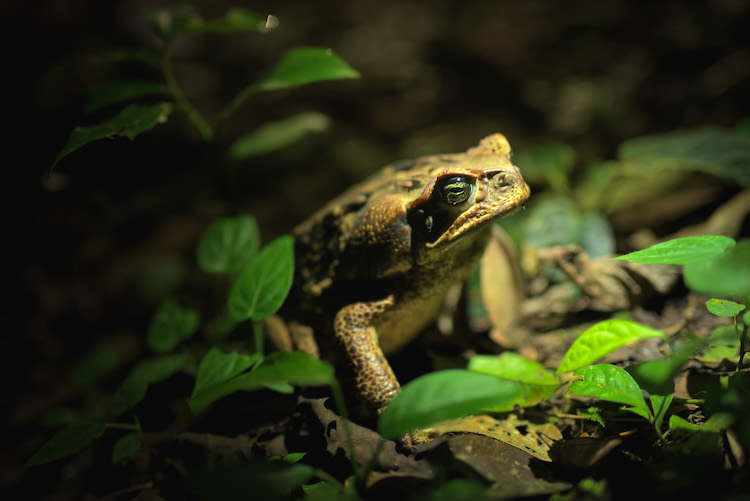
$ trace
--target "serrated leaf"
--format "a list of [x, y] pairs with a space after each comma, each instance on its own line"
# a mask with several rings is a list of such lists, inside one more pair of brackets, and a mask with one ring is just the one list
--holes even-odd
[[127, 102], [142, 97], [167, 94], [166, 88], [162, 83], [149, 80], [128, 80], [108, 83], [95, 88], [89, 93], [89, 97], [84, 107], [84, 112], [89, 113], [102, 109], [114, 104]]
[[105, 423], [103, 415], [99, 414], [88, 416], [69, 424], [60, 430], [33, 455], [25, 464], [26, 467], [45, 464], [71, 455], [81, 450], [103, 434], [105, 427]]
[[387, 405], [380, 418], [378, 426], [379, 432], [386, 438], [396, 438], [409, 431], [441, 421], [461, 417], [500, 405], [504, 402], [523, 400], [523, 389], [521, 384], [486, 374], [463, 370], [454, 369], [435, 372], [419, 377], [403, 387], [400, 393]]
[[253, 85], [263, 91], [291, 88], [316, 82], [338, 79], [348, 79], [359, 78], [360, 74], [330, 49], [315, 47], [297, 47], [287, 52], [278, 64], [267, 77]]
[[131, 409], [141, 401], [145, 395], [149, 385], [160, 382], [170, 377], [182, 369], [186, 361], [185, 355], [177, 354], [147, 360], [140, 362], [117, 388], [112, 396], [109, 406], [109, 413], [115, 417]]
[[687, 264], [684, 269], [684, 279], [687, 286], [692, 290], [696, 292], [713, 296], [742, 298], [744, 300], [750, 298], [750, 240], [743, 240], [736, 245], [707, 259]]
[[235, 217], [221, 218], [213, 221], [201, 238], [197, 247], [197, 260], [201, 269], [210, 273], [225, 273], [238, 271], [251, 258], [257, 253], [260, 243], [260, 236], [257, 223], [251, 215], [240, 215]]
[[582, 396], [597, 398], [626, 405], [626, 410], [633, 412], [649, 420], [651, 414], [640, 388], [632, 377], [622, 368], [609, 364], [600, 364], [581, 368], [573, 374], [584, 379], [574, 381], [569, 388], [569, 392]]
[[75, 127], [68, 140], [52, 164], [52, 170], [58, 164], [61, 159], [89, 143], [97, 140], [119, 136], [127, 137], [133, 139], [141, 133], [151, 129], [158, 124], [166, 122], [173, 106], [167, 102], [147, 106], [134, 104], [127, 107], [111, 118], [95, 125], [84, 127]]
[[228, 301], [228, 306], [231, 316], [240, 322], [249, 319], [260, 321], [276, 312], [283, 302], [291, 288], [294, 270], [293, 238], [287, 234], [274, 240], [246, 265], [231, 289]]
[[329, 116], [316, 112], [305, 112], [286, 119], [273, 122], [268, 122], [254, 131], [237, 139], [229, 149], [229, 155], [233, 158], [239, 160], [277, 150], [298, 141], [310, 133], [325, 131], [331, 123]]
[[709, 312], [717, 316], [724, 317], [733, 317], [745, 310], [746, 306], [732, 301], [721, 299], [713, 298], [706, 301], [706, 306]]
[[616, 319], [601, 322], [589, 328], [577, 338], [566, 353], [557, 370], [557, 374], [578, 369], [593, 363], [602, 357], [627, 344], [643, 339], [656, 337], [667, 338], [663, 333], [655, 329], [630, 321]]
[[147, 343], [150, 349], [157, 353], [162, 354], [170, 352], [195, 333], [200, 323], [200, 318], [198, 312], [190, 308], [184, 308], [172, 299], [167, 299], [162, 304], [152, 319], [147, 332]]
[[133, 461], [136, 457], [142, 446], [138, 433], [132, 432], [124, 435], [115, 442], [112, 453], [112, 463], [115, 464], [123, 465]]
[[194, 414], [198, 413], [217, 400], [238, 391], [251, 391], [280, 385], [287, 389], [289, 385], [298, 386], [319, 386], [336, 384], [333, 367], [328, 364], [302, 352], [275, 352], [266, 357], [263, 363], [250, 372], [244, 373], [223, 382], [208, 387], [186, 401]]
[[259, 353], [247, 354], [241, 354], [234, 351], [230, 353], [223, 352], [216, 347], [212, 347], [206, 354], [201, 361], [197, 372], [195, 385], [192, 393], [191, 398], [196, 396], [207, 388], [230, 379], [241, 373], [250, 367], [262, 357]]
[[687, 237], [674, 239], [654, 245], [642, 250], [619, 256], [612, 259], [640, 263], [674, 265], [683, 265], [707, 259], [721, 253], [736, 243], [733, 239], [724, 236], [714, 235], [704, 235], [706, 236]]
[[696, 129], [641, 137], [622, 142], [616, 155], [621, 159], [637, 165], [646, 172], [654, 172], [663, 168], [693, 170], [706, 172], [750, 188], [750, 171], [747, 167], [750, 163], [750, 137], [738, 130], [716, 127], [704, 127]]

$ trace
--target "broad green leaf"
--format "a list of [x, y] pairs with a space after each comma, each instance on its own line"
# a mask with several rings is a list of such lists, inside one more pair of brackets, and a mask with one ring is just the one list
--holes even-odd
[[360, 74], [330, 49], [315, 47], [296, 47], [286, 53], [278, 64], [267, 77], [253, 86], [262, 91], [290, 88], [326, 80], [359, 78]]
[[98, 140], [118, 136], [122, 136], [133, 139], [141, 133], [151, 129], [158, 124], [166, 122], [172, 110], [172, 105], [168, 103], [161, 103], [153, 105], [130, 105], [111, 118], [95, 125], [84, 127], [75, 127], [68, 140], [54, 161], [51, 168], [54, 168], [61, 159], [89, 143]]
[[724, 236], [712, 235], [679, 238], [660, 243], [639, 251], [632, 252], [612, 259], [615, 260], [622, 260], [637, 263], [676, 265], [684, 265], [706, 259], [719, 254], [736, 243], [733, 239]]
[[283, 302], [291, 288], [294, 270], [293, 238], [287, 234], [276, 239], [267, 246], [254, 258], [248, 263], [235, 282], [229, 294], [228, 305], [231, 316], [240, 322], [249, 319], [260, 321], [276, 312]]
[[578, 243], [581, 227], [581, 217], [578, 210], [570, 199], [563, 197], [546, 199], [533, 205], [524, 217], [525, 221], [523, 238], [524, 242], [538, 248], [568, 245]]
[[254, 218], [249, 215], [239, 215], [234, 217], [220, 218], [212, 222], [203, 235], [197, 246], [197, 260], [201, 269], [210, 273], [223, 273], [239, 271], [244, 264], [257, 253], [260, 243], [260, 237], [258, 227]]
[[643, 339], [656, 337], [667, 338], [663, 333], [655, 329], [630, 321], [614, 319], [598, 323], [588, 329], [577, 338], [566, 353], [557, 370], [557, 374], [575, 370], [593, 363], [604, 356], [627, 344]]
[[200, 318], [198, 312], [190, 308], [184, 308], [178, 303], [171, 299], [166, 299], [162, 304], [151, 320], [147, 333], [147, 345], [156, 353], [163, 354], [174, 350], [177, 346], [195, 333], [200, 323]]
[[525, 358], [517, 353], [507, 351], [498, 356], [486, 355], [476, 355], [470, 359], [468, 366], [469, 370], [486, 374], [523, 383], [548, 385], [557, 386], [561, 384], [555, 375], [539, 363]]
[[230, 353], [223, 352], [216, 347], [212, 347], [206, 354], [201, 361], [197, 372], [195, 385], [191, 397], [194, 397], [209, 387], [230, 379], [241, 373], [250, 367], [261, 358], [260, 353], [246, 354], [241, 354], [234, 351]]
[[750, 299], [750, 240], [743, 240], [733, 247], [708, 259], [687, 264], [684, 269], [684, 279], [687, 286], [692, 290], [696, 292], [713, 296], [742, 298], [744, 300]]
[[706, 432], [719, 433], [729, 428], [734, 423], [735, 418], [732, 414], [719, 412], [710, 416], [706, 422], [700, 425], [689, 422], [682, 418], [676, 415], [670, 416], [669, 425], [670, 431], [675, 432], [685, 432], [692, 433], [701, 431]]
[[131, 409], [141, 401], [145, 395], [149, 385], [160, 382], [170, 377], [182, 369], [185, 364], [186, 360], [184, 355], [170, 355], [143, 361], [136, 366], [115, 391], [110, 401], [109, 412], [112, 416], [118, 416]]
[[552, 142], [525, 149], [514, 155], [514, 163], [522, 167], [524, 179], [532, 185], [547, 184], [555, 194], [567, 195], [569, 174], [575, 163], [577, 154], [574, 148], [564, 143]]
[[112, 463], [123, 465], [133, 461], [136, 457], [142, 446], [138, 433], [132, 432], [124, 435], [117, 440], [114, 445], [112, 455]]
[[100, 377], [115, 367], [120, 362], [120, 355], [118, 350], [114, 348], [103, 348], [92, 352], [74, 366], [71, 373], [72, 379], [77, 383], [83, 385], [90, 385], [97, 381]]
[[600, 364], [581, 368], [574, 373], [575, 376], [580, 376], [584, 379], [574, 381], [567, 390], [578, 395], [610, 401], [626, 405], [625, 410], [633, 412], [649, 420], [651, 414], [640, 388], [632, 377], [622, 368], [609, 364]]
[[637, 165], [646, 172], [655, 172], [664, 168], [707, 172], [745, 187], [750, 187], [750, 137], [741, 131], [717, 127], [704, 127], [696, 129], [641, 137], [622, 142], [617, 153], [618, 158]]
[[598, 212], [585, 212], [581, 217], [580, 236], [579, 234], [578, 242], [591, 259], [612, 254], [615, 252], [615, 238], [613, 229], [607, 217]]
[[126, 81], [117, 81], [105, 84], [94, 89], [90, 92], [89, 97], [84, 107], [84, 111], [88, 113], [99, 110], [114, 104], [127, 102], [142, 97], [167, 94], [166, 87], [162, 83], [149, 80], [128, 80]]
[[652, 410], [654, 417], [655, 428], [660, 430], [665, 416], [668, 411], [674, 397], [674, 393], [672, 392], [661, 395], [649, 394]]
[[316, 112], [305, 112], [292, 117], [273, 122], [268, 122], [254, 131], [237, 139], [229, 149], [229, 155], [235, 159], [243, 159], [277, 150], [298, 141], [310, 133], [325, 131], [331, 123], [329, 116]]
[[746, 306], [732, 301], [721, 299], [713, 298], [706, 301], [706, 306], [709, 312], [717, 316], [724, 317], [734, 317], [744, 310], [745, 310]]
[[69, 424], [60, 430], [33, 455], [25, 464], [26, 467], [45, 464], [71, 455], [81, 450], [97, 438], [101, 436], [105, 429], [105, 423], [103, 415], [97, 414], [82, 418]]
[[270, 22], [269, 16], [263, 16], [242, 8], [232, 8], [227, 11], [224, 18], [205, 20], [196, 12], [192, 6], [182, 5], [158, 10], [151, 12], [147, 15], [147, 20], [151, 28], [156, 34], [165, 39], [169, 39], [179, 36], [206, 33], [226, 33], [248, 31], [260, 31], [273, 28], [278, 23]]
[[252, 391], [265, 388], [283, 383], [296, 386], [319, 386], [336, 384], [332, 366], [309, 355], [301, 352], [275, 352], [266, 357], [265, 361], [253, 370], [239, 375], [220, 383], [208, 387], [187, 401], [190, 408], [196, 414], [200, 412], [213, 402], [223, 397], [239, 391]]
[[432, 373], [419, 377], [403, 387], [400, 393], [387, 406], [379, 419], [379, 431], [385, 438], [396, 438], [409, 431], [441, 421], [469, 415], [506, 402], [523, 399], [523, 388], [519, 383], [471, 371], [452, 369]]

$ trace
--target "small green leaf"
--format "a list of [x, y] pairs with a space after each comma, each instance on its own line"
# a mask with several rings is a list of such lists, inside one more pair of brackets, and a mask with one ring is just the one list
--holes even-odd
[[166, 102], [147, 106], [133, 104], [127, 107], [113, 117], [98, 124], [85, 127], [78, 127], [74, 129], [65, 145], [55, 159], [51, 167], [53, 169], [61, 159], [89, 143], [98, 140], [118, 136], [122, 136], [133, 139], [141, 133], [151, 129], [158, 124], [166, 122], [172, 110], [172, 105]]
[[275, 27], [275, 23], [268, 23], [268, 16], [263, 16], [242, 8], [233, 8], [228, 10], [224, 18], [208, 20], [204, 20], [201, 16], [197, 14], [192, 6], [182, 5], [158, 10], [151, 12], [147, 15], [147, 20], [151, 28], [156, 34], [165, 39], [169, 39], [179, 36], [207, 33], [227, 33], [247, 31], [260, 31]]
[[333, 368], [328, 364], [302, 352], [275, 352], [266, 357], [265, 361], [253, 370], [239, 375], [220, 383], [208, 387], [187, 401], [190, 408], [196, 414], [200, 412], [213, 402], [230, 394], [240, 391], [252, 391], [278, 385], [285, 387], [289, 385], [300, 386], [319, 386], [336, 384]]
[[90, 385], [97, 381], [100, 377], [115, 367], [119, 362], [120, 358], [120, 354], [118, 350], [114, 348], [104, 348], [92, 352], [74, 366], [71, 373], [72, 379], [77, 383], [85, 386]]
[[557, 374], [559, 374], [580, 368], [591, 364], [602, 357], [627, 344], [643, 339], [657, 337], [667, 339], [663, 333], [655, 329], [630, 321], [615, 319], [598, 323], [588, 329], [577, 338], [566, 353], [557, 370]]
[[719, 254], [736, 243], [733, 239], [724, 236], [714, 235], [679, 238], [660, 243], [639, 251], [632, 252], [612, 259], [615, 260], [622, 260], [637, 263], [676, 265], [684, 265], [704, 260]]
[[191, 398], [196, 396], [207, 388], [230, 379], [241, 373], [253, 365], [262, 356], [258, 353], [254, 353], [249, 355], [237, 353], [236, 351], [229, 353], [224, 352], [213, 346], [206, 354], [201, 361], [197, 372], [195, 385], [192, 393]]
[[292, 117], [273, 122], [268, 122], [254, 131], [237, 139], [229, 149], [229, 155], [235, 159], [243, 159], [277, 150], [296, 142], [312, 132], [320, 132], [326, 130], [331, 122], [329, 116], [316, 112], [305, 112]]
[[109, 413], [115, 417], [131, 409], [141, 401], [145, 395], [149, 385], [160, 382], [170, 377], [182, 369], [186, 362], [185, 355], [177, 354], [146, 360], [139, 363], [131, 372], [114, 392], [109, 405]]
[[201, 269], [210, 273], [223, 273], [239, 271], [244, 264], [257, 253], [260, 243], [260, 237], [258, 227], [254, 218], [249, 215], [239, 215], [234, 217], [220, 218], [212, 222], [201, 238], [197, 247], [197, 260]]
[[581, 368], [574, 373], [575, 376], [582, 376], [583, 380], [575, 380], [567, 390], [581, 396], [591, 397], [623, 404], [626, 410], [633, 412], [647, 419], [651, 418], [651, 413], [647, 405], [640, 388], [632, 377], [622, 368], [609, 364], [600, 364]]
[[525, 221], [523, 238], [524, 242], [538, 248], [543, 248], [555, 246], [560, 246], [578, 243], [581, 227], [581, 215], [577, 208], [569, 198], [563, 197], [544, 199], [533, 206], [524, 217]]
[[121, 436], [114, 445], [112, 455], [112, 460], [113, 464], [124, 465], [135, 460], [136, 457], [142, 446], [138, 433], [132, 432]]
[[300, 461], [307, 453], [303, 452], [298, 452], [294, 453], [290, 453], [286, 455], [281, 459], [284, 461], [290, 463], [295, 463]]
[[581, 219], [581, 226], [578, 241], [580, 245], [586, 252], [591, 259], [607, 255], [612, 255], [615, 251], [615, 238], [613, 229], [607, 217], [601, 213], [592, 211], [582, 214]]
[[684, 271], [684, 279], [687, 286], [692, 290], [699, 293], [722, 297], [736, 297], [744, 299], [750, 298], [750, 240], [744, 240], [733, 247], [708, 259], [686, 265]]
[[292, 285], [294, 270], [293, 238], [287, 234], [276, 239], [267, 246], [254, 258], [247, 264], [234, 284], [229, 294], [228, 305], [231, 316], [240, 322], [249, 318], [255, 321], [260, 321], [276, 312], [286, 297]]
[[709, 312], [720, 317], [734, 317], [744, 310], [745, 310], [746, 306], [732, 301], [721, 299], [713, 298], [706, 301], [706, 306]]
[[82, 418], [66, 426], [60, 430], [33, 455], [25, 464], [26, 467], [45, 464], [71, 455], [81, 450], [104, 433], [105, 427], [105, 423], [103, 415], [97, 414]]
[[163, 354], [174, 350], [177, 346], [195, 333], [200, 323], [199, 313], [189, 308], [184, 308], [172, 299], [167, 299], [162, 304], [152, 319], [147, 332], [147, 345], [156, 353]]
[[649, 394], [649, 396], [654, 417], [655, 428], [660, 430], [665, 416], [668, 411], [674, 397], [674, 393], [672, 392], [661, 395]]
[[94, 89], [90, 92], [89, 97], [83, 110], [88, 113], [102, 109], [114, 104], [127, 102], [142, 97], [167, 94], [166, 88], [162, 83], [149, 80], [129, 80], [125, 81], [118, 81], [105, 84]]
[[555, 375], [539, 363], [525, 358], [517, 353], [507, 351], [498, 356], [484, 355], [476, 355], [470, 359], [468, 366], [468, 370], [493, 375], [505, 379], [516, 381], [522, 383], [558, 386], [561, 384]]
[[523, 400], [523, 387], [518, 383], [493, 376], [465, 370], [451, 369], [432, 373], [419, 377], [403, 387], [400, 393], [387, 405], [379, 420], [379, 431], [385, 438], [396, 438], [409, 431], [441, 421], [460, 417], [500, 405], [504, 402]]
[[282, 59], [266, 78], [254, 85], [260, 90], [273, 90], [290, 88], [326, 80], [359, 78], [360, 74], [330, 49], [315, 47], [297, 47], [287, 52]]

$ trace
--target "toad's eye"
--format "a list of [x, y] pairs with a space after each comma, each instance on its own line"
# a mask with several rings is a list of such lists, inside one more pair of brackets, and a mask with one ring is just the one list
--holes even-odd
[[474, 179], [467, 176], [458, 175], [444, 178], [440, 183], [439, 191], [442, 198], [445, 202], [452, 206], [463, 204], [472, 196], [474, 188]]

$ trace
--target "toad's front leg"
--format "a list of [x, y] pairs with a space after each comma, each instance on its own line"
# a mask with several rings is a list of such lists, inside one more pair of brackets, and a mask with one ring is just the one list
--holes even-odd
[[337, 313], [334, 323], [335, 335], [344, 350], [349, 363], [353, 371], [355, 391], [359, 400], [373, 410], [381, 409], [400, 392], [400, 386], [387, 360], [380, 347], [376, 330], [373, 325], [376, 319], [394, 304], [393, 296], [389, 296], [385, 299], [377, 301], [354, 303], [343, 308]]

